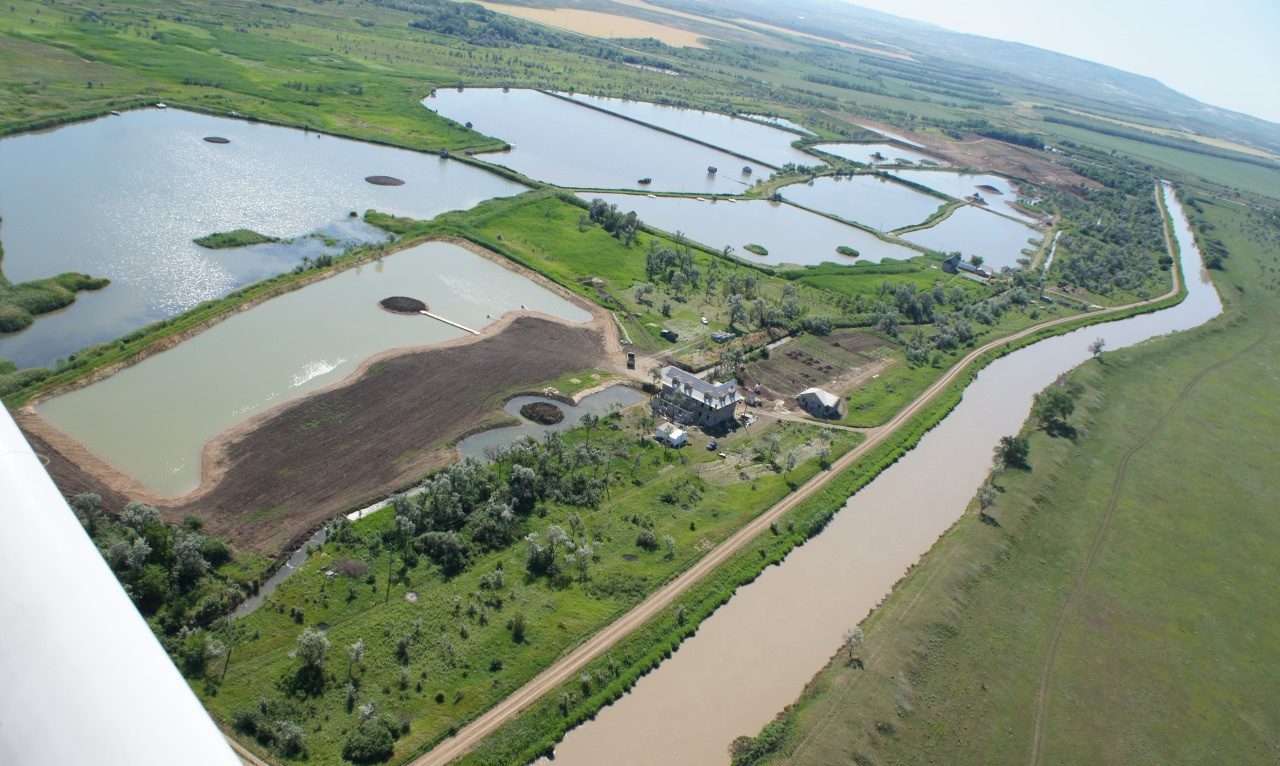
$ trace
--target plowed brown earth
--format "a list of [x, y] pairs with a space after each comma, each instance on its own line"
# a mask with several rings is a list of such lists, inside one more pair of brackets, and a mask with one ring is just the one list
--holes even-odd
[[[301, 542], [309, 532], [338, 513], [415, 481], [430, 469], [452, 461], [451, 441], [476, 427], [502, 419], [501, 404], [507, 395], [576, 370], [600, 366], [607, 352], [597, 325], [571, 325], [521, 315], [500, 331], [471, 342], [388, 356], [368, 366], [355, 380], [288, 405], [234, 437], [223, 447], [217, 479], [205, 492], [160, 508], [174, 522], [192, 514], [203, 520], [208, 531], [269, 555]], [[48, 461], [48, 471], [65, 495], [91, 490], [102, 494], [108, 508], [117, 509], [130, 499], [119, 487], [79, 467], [81, 455], [64, 455], [46, 439], [26, 428], [32, 447]]]

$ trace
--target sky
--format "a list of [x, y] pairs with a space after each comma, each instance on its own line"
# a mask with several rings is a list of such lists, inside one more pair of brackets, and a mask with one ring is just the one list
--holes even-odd
[[1022, 43], [1079, 57], [1151, 77], [1201, 101], [1280, 123], [1280, 0], [1070, 0], [984, 0], [974, 3], [960, 3], [949, 0], [852, 0], [857, 5], [934, 24], [951, 30]]

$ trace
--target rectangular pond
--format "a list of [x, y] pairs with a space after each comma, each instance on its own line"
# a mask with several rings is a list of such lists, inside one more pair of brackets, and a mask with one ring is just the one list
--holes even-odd
[[[784, 203], [776, 203], [764, 200], [701, 200], [685, 197], [651, 197], [639, 195], [585, 193], [579, 196], [588, 199], [601, 198], [624, 211], [635, 211], [642, 221], [667, 232], [681, 232], [691, 239], [717, 249], [731, 244], [741, 260], [772, 265], [790, 264], [803, 266], [829, 262], [847, 264], [861, 262], [877, 262], [886, 258], [905, 260], [920, 254], [902, 245], [888, 243], [865, 231]], [[843, 245], [854, 248], [861, 254], [857, 259], [837, 253], [836, 248]], [[761, 245], [769, 252], [761, 257], [745, 250], [747, 244]]]
[[820, 177], [806, 183], [799, 183], [783, 187], [780, 191], [784, 199], [886, 232], [925, 221], [948, 201], [921, 192], [904, 184], [873, 175], [856, 175], [847, 178]]
[[577, 322], [591, 319], [586, 310], [504, 266], [452, 243], [428, 242], [270, 300], [226, 320], [164, 352], [91, 385], [41, 403], [36, 410], [54, 426], [85, 445], [98, 456], [163, 495], [181, 495], [199, 486], [202, 447], [213, 437], [263, 411], [332, 384], [353, 373], [365, 359], [388, 349], [434, 344], [464, 336], [464, 331], [421, 314], [392, 314], [377, 303], [387, 296], [404, 295], [424, 301], [432, 312], [479, 330], [505, 313], [523, 307]]
[[895, 165], [901, 160], [911, 163], [927, 162], [940, 163], [939, 158], [917, 151], [900, 147], [894, 144], [884, 143], [830, 143], [826, 144], [816, 144], [812, 148], [855, 162], [871, 165]]
[[1037, 219], [1011, 206], [1019, 197], [1018, 187], [1009, 179], [993, 174], [971, 174], [940, 170], [910, 169], [891, 169], [885, 171], [890, 174], [922, 185], [956, 199], [964, 199], [978, 193], [986, 201], [989, 208], [1005, 215], [1013, 216], [1032, 224], [1038, 223]]
[[[729, 194], [741, 193], [754, 177], [741, 175], [744, 159], [534, 90], [516, 89], [469, 88], [462, 90], [441, 88], [422, 102], [425, 107], [445, 117], [464, 124], [470, 122], [475, 130], [513, 145], [510, 151], [480, 155], [482, 159], [508, 167], [534, 179], [570, 187], [620, 189], [640, 189]], [[651, 178], [651, 185], [637, 183], [642, 178]], [[712, 176], [707, 167], [716, 167], [719, 172]]]
[[[790, 163], [801, 165], [822, 165], [819, 159], [790, 145], [800, 137], [793, 133], [756, 122], [719, 113], [639, 101], [582, 94], [564, 94], [576, 101], [699, 140], [751, 158], [755, 162], [777, 167]], [[721, 167], [722, 172], [733, 168]]]
[[[296, 130], [169, 109], [147, 109], [0, 141], [0, 240], [4, 246], [3, 273], [15, 283], [75, 270], [113, 280], [103, 291], [79, 293], [77, 303], [58, 313], [40, 316], [27, 331], [0, 337], [0, 356], [23, 366], [46, 365], [93, 343], [111, 340], [153, 321], [169, 317], [253, 281], [290, 269], [302, 256], [326, 249], [320, 240], [209, 251], [191, 240], [213, 232], [247, 228], [286, 239], [322, 230], [337, 240], [374, 241], [386, 235], [348, 215], [370, 209], [421, 218], [526, 191], [524, 187], [470, 166], [419, 153]], [[401, 186], [376, 186], [364, 178], [382, 174], [404, 180]], [[229, 143], [207, 143], [209, 135], [229, 139]]]
[[1018, 268], [1023, 249], [1037, 247], [1043, 238], [1043, 233], [1028, 226], [971, 205], [964, 205], [953, 212], [948, 218], [931, 227], [901, 235], [903, 239], [942, 252], [960, 251], [966, 259], [974, 255], [982, 257], [986, 269], [997, 271], [1003, 267]]

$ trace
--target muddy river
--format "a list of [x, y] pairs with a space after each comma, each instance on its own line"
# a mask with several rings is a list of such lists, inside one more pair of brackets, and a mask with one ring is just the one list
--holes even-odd
[[1198, 326], [1220, 313], [1222, 304], [1202, 268], [1186, 219], [1169, 193], [1189, 294], [1181, 305], [1155, 313], [1084, 329], [1037, 343], [993, 363], [966, 389], [962, 403], [912, 451], [852, 498], [823, 533], [794, 551], [782, 564], [767, 570], [718, 611], [656, 671], [642, 678], [631, 693], [570, 734], [556, 751], [555, 766], [653, 764], [703, 766], [728, 763], [727, 746], [736, 736], [755, 733], [797, 695], [840, 644], [842, 632], [861, 621], [904, 573], [960, 515], [991, 468], [991, 451], [1000, 436], [1016, 431], [1028, 415], [1033, 394], [1088, 357], [1087, 344], [1096, 337], [1105, 338], [1108, 349], [1121, 348], [1157, 335]]

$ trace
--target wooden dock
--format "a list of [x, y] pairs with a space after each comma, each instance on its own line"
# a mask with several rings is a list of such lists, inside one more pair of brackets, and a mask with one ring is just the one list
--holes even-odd
[[479, 331], [468, 327], [439, 315], [430, 312], [422, 309], [419, 313], [475, 335], [482, 335]]

